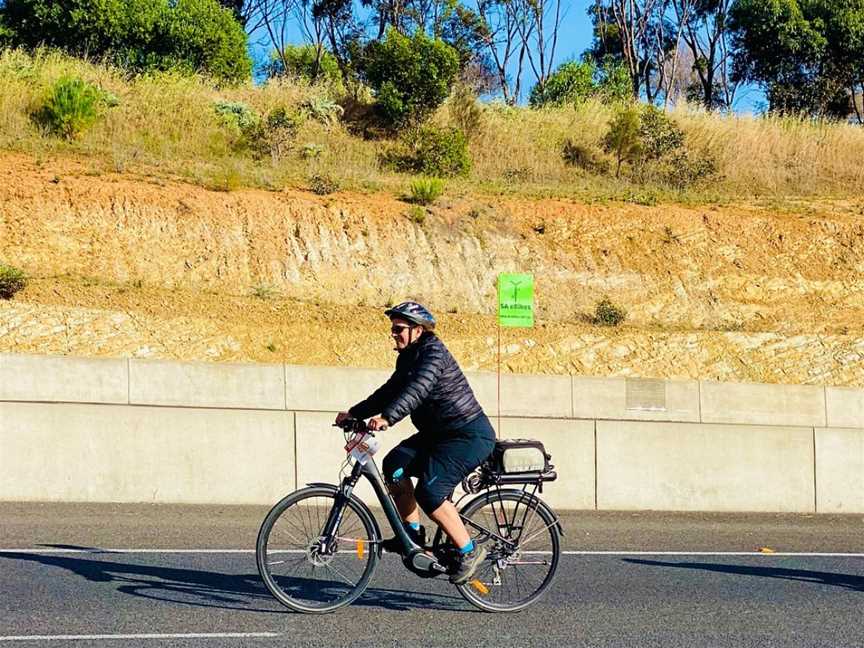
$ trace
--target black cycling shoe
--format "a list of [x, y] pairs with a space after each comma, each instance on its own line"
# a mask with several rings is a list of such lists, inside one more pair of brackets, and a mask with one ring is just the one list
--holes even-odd
[[[403, 553], [404, 547], [400, 539], [394, 536], [390, 538], [386, 539], [381, 542], [381, 547], [386, 551], [390, 553]], [[422, 548], [425, 546], [426, 538], [425, 527], [421, 525], [418, 530], [414, 530], [411, 526], [406, 526], [405, 529], [411, 539]]]
[[461, 555], [455, 571], [450, 575], [450, 582], [458, 585], [463, 584], [471, 578], [487, 555], [487, 550], [483, 547], [475, 547], [472, 551]]

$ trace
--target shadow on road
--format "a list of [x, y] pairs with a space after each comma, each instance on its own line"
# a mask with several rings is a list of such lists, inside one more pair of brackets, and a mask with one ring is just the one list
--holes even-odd
[[643, 565], [674, 568], [693, 569], [740, 575], [784, 579], [840, 587], [856, 591], [864, 591], [864, 576], [848, 574], [842, 574], [809, 570], [773, 567], [687, 562], [668, 562], [629, 558], [625, 558], [624, 562]]
[[[134, 596], [179, 604], [274, 614], [291, 611], [279, 605], [264, 586], [258, 574], [230, 574], [208, 571], [147, 565], [96, 559], [45, 554], [0, 552], [0, 559], [30, 562], [65, 569], [92, 582], [116, 583], [118, 592]], [[466, 605], [461, 597], [419, 592], [411, 592], [369, 587], [353, 606], [367, 606], [399, 611], [417, 608], [453, 611], [466, 611]], [[298, 588], [306, 590], [314, 584], [320, 588], [323, 582], [304, 579], [292, 579]], [[116, 556], [122, 554], [90, 548], [86, 550]], [[273, 603], [270, 608], [254, 607], [259, 603]], [[73, 549], [78, 548], [63, 544], [62, 548]]]

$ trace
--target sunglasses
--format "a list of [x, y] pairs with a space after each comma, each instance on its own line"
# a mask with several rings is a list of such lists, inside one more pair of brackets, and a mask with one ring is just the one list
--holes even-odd
[[393, 325], [390, 330], [392, 334], [396, 335], [401, 334], [402, 331], [407, 329], [411, 329], [413, 327], [406, 325]]

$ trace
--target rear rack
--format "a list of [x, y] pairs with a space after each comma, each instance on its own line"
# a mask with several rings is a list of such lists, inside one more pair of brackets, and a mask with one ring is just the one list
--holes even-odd
[[557, 474], [555, 470], [551, 469], [545, 472], [535, 471], [516, 473], [491, 473], [486, 476], [488, 482], [492, 485], [531, 484], [555, 481], [557, 478]]

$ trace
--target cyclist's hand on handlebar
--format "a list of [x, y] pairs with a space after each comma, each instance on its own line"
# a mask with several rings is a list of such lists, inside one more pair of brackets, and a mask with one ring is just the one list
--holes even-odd
[[370, 430], [377, 431], [381, 431], [385, 430], [389, 428], [389, 422], [385, 418], [378, 416], [372, 418], [367, 422], [367, 426]]
[[350, 413], [344, 411], [338, 413], [335, 420], [335, 425], [340, 425], [344, 420], [352, 418], [350, 414]]

